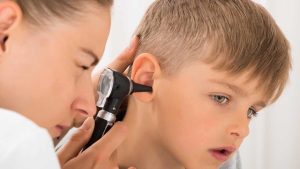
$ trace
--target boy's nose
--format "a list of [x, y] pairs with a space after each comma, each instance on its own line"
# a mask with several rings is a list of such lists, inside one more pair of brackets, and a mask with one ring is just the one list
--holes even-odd
[[232, 124], [229, 130], [230, 135], [235, 137], [243, 139], [244, 138], [249, 135], [249, 120], [246, 113], [240, 113], [240, 115], [233, 118]]
[[241, 138], [246, 138], [244, 137], [248, 136], [249, 132], [249, 127], [248, 126], [246, 127], [238, 127], [230, 132], [231, 135], [234, 136]]

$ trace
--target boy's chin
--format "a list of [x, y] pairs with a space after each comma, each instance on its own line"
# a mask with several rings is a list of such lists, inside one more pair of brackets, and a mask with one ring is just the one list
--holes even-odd
[[[194, 169], [219, 169], [224, 163], [223, 161], [223, 163], [219, 161], [212, 160], [206, 161], [208, 160], [199, 159], [201, 160], [193, 161], [195, 160], [194, 158], [192, 163], [192, 161], [187, 162], [186, 160], [186, 162], [184, 166], [186, 166], [183, 168]], [[192, 164], [194, 165], [191, 165]]]

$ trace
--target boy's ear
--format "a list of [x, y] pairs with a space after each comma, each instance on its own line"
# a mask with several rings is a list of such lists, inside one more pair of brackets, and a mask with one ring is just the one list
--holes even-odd
[[143, 53], [136, 57], [136, 58], [132, 65], [131, 76], [131, 78], [134, 82], [148, 86], [151, 86], [153, 89], [152, 93], [148, 92], [138, 92], [133, 94], [136, 98], [144, 102], [146, 102], [151, 101], [155, 92], [153, 85], [156, 78], [161, 75], [161, 70], [160, 66], [156, 57], [151, 54], [147, 53]]
[[6, 49], [6, 42], [9, 38], [11, 33], [11, 31], [20, 21], [22, 17], [22, 13], [20, 8], [15, 2], [6, 0], [0, 2], [0, 54], [4, 53]]

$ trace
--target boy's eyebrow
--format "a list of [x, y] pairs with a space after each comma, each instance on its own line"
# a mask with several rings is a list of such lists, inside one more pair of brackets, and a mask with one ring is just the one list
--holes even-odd
[[94, 59], [93, 64], [92, 62], [91, 66], [94, 66], [98, 64], [99, 60], [96, 54], [91, 50], [85, 48], [81, 48], [82, 51], [90, 56]]
[[211, 82], [226, 86], [228, 88], [233, 91], [233, 92], [241, 95], [244, 96], [248, 95], [248, 92], [247, 92], [241, 88], [235, 85], [225, 82], [216, 80], [217, 79], [210, 79]]

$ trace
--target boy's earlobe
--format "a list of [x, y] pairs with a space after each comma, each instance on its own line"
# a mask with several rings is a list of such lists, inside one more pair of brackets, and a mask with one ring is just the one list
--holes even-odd
[[[132, 80], [137, 83], [153, 87], [153, 84], [156, 76], [157, 77], [161, 72], [160, 67], [156, 58], [152, 55], [147, 53], [140, 54], [142, 55], [137, 56], [132, 66], [131, 77]], [[146, 92], [136, 93], [132, 94], [138, 99], [145, 102], [151, 101], [153, 97], [154, 90], [153, 89], [152, 93]]]

